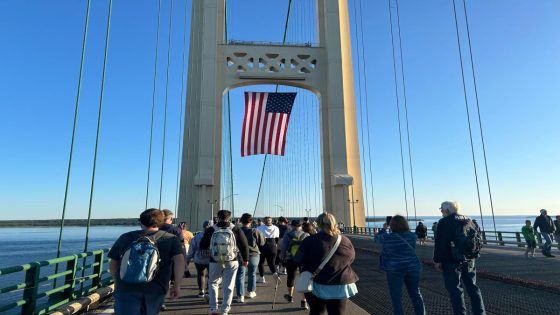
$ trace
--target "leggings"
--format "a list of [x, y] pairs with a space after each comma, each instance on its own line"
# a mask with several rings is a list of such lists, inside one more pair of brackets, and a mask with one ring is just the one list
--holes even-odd
[[277, 273], [276, 269], [275, 262], [277, 255], [277, 246], [274, 238], [267, 238], [265, 245], [260, 248], [261, 253], [260, 258], [258, 269], [259, 269], [259, 274], [261, 277], [264, 276], [264, 264], [265, 260], [267, 261], [269, 268], [272, 273]]
[[196, 262], [195, 265], [197, 272], [197, 281], [198, 287], [200, 292], [207, 292], [207, 285], [208, 269], [209, 265], [197, 264]]
[[295, 278], [298, 270], [298, 266], [295, 265], [291, 259], [285, 261], [284, 266], [286, 267], [287, 279], [287, 287], [290, 288], [294, 287]]
[[312, 293], [305, 293], [305, 296], [310, 308], [309, 315], [320, 315], [324, 313], [326, 309], [328, 315], [338, 315], [345, 314], [345, 311], [348, 299], [331, 299], [325, 300], [319, 298]]

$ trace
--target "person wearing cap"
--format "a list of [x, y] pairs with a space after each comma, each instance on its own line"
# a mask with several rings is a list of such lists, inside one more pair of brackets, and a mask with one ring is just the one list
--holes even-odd
[[205, 297], [205, 292], [207, 292], [207, 282], [209, 262], [209, 257], [208, 252], [202, 252], [200, 249], [200, 243], [206, 229], [212, 226], [210, 221], [205, 221], [202, 225], [203, 231], [198, 233], [191, 240], [186, 260], [188, 265], [191, 260], [194, 260], [196, 271], [197, 269], [197, 282], [199, 290], [198, 297], [203, 298]]
[[542, 254], [546, 257], [550, 258], [555, 256], [551, 254], [552, 240], [552, 235], [555, 231], [555, 227], [551, 218], [547, 214], [547, 209], [540, 209], [540, 215], [535, 220], [533, 225], [535, 230], [539, 229], [541, 234], [545, 241], [545, 244], [542, 245]]
[[[297, 252], [301, 243], [309, 234], [303, 231], [301, 222], [298, 220], [292, 220], [291, 224], [292, 230], [283, 237], [280, 248], [280, 255], [286, 269], [287, 275], [287, 285], [288, 293], [283, 296], [291, 304], [294, 300], [293, 296], [294, 286], [294, 282], [298, 268], [293, 261], [293, 258]], [[307, 309], [309, 308], [304, 295], [302, 293], [301, 307]]]

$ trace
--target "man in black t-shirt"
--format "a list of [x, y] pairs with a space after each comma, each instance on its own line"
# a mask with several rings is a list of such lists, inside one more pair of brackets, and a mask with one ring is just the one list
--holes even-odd
[[[147, 315], [158, 314], [164, 301], [165, 295], [168, 290], [172, 272], [172, 265], [175, 270], [174, 282], [170, 294], [171, 299], [177, 298], [180, 293], [180, 286], [184, 268], [184, 261], [181, 243], [177, 237], [164, 231], [158, 231], [164, 220], [164, 214], [158, 209], [148, 209], [141, 213], [140, 218], [141, 230], [133, 231], [121, 235], [112, 247], [108, 254], [110, 261], [110, 272], [115, 282], [114, 307], [116, 314], [143, 314]], [[141, 236], [146, 236], [156, 240], [156, 245], [158, 249], [161, 261], [158, 265], [158, 270], [154, 278], [150, 282], [143, 284], [123, 283], [119, 277], [121, 258], [129, 246]]]

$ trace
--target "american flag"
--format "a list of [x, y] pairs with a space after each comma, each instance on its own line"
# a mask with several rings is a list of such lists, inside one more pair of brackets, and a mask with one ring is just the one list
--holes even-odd
[[291, 110], [297, 93], [273, 93], [245, 92], [245, 114], [242, 128], [241, 151], [241, 156], [261, 154], [265, 154], [284, 155], [285, 151], [286, 137]]

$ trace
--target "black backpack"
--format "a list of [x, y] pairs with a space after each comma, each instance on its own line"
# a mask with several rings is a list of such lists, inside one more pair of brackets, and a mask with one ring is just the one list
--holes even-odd
[[477, 223], [466, 216], [458, 215], [455, 216], [456, 232], [453, 244], [453, 248], [452, 252], [455, 258], [460, 261], [471, 260], [480, 257], [480, 252], [482, 248], [482, 237], [480, 229]]

